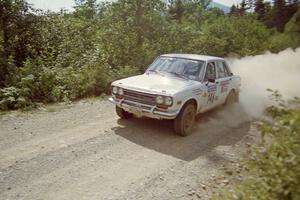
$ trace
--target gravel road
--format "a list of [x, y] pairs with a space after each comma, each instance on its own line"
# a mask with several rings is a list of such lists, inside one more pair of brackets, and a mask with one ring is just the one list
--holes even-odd
[[224, 166], [238, 161], [245, 153], [246, 146], [257, 138], [257, 132], [254, 125], [240, 107], [236, 106], [232, 109], [219, 109], [198, 117], [196, 126], [192, 134], [185, 138], [175, 135], [172, 131], [172, 122], [147, 119], [141, 119], [119, 120], [114, 111], [114, 106], [105, 100], [96, 99], [79, 101], [69, 106], [58, 106], [51, 109], [24, 113], [14, 112], [0, 116], [0, 199], [26, 199], [30, 200], [41, 199], [57, 200], [112, 199], [155, 199], [159, 200], [170, 199], [207, 199], [215, 192], [221, 188], [226, 188], [227, 180], [220, 184], [212, 182], [215, 177], [222, 176], [224, 172]]

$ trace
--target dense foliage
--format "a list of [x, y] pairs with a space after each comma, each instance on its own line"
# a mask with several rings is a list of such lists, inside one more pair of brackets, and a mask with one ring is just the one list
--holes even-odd
[[274, 121], [271, 123], [267, 123], [262, 127], [263, 139], [261, 144], [253, 149], [251, 155], [251, 159], [247, 163], [248, 174], [245, 180], [235, 188], [233, 192], [224, 192], [214, 198], [217, 199], [234, 199], [247, 200], [253, 199], [272, 200], [276, 199], [285, 200], [285, 199], [296, 200], [300, 199], [300, 127], [300, 103], [299, 99], [295, 99], [293, 109], [286, 107], [281, 99], [277, 91], [275, 91], [274, 96], [279, 104], [268, 108], [268, 113], [273, 117]]
[[261, 0], [243, 2], [228, 14], [216, 8], [208, 8], [209, 0], [120, 0], [107, 3], [98, 3], [94, 0], [76, 0], [76, 6], [73, 12], [62, 11], [58, 13], [38, 11], [34, 9], [24, 0], [0, 0], [0, 110], [28, 107], [36, 102], [48, 102], [67, 101], [89, 96], [102, 94], [108, 90], [110, 82], [119, 78], [142, 72], [151, 62], [155, 57], [163, 53], [178, 52], [204, 54], [219, 56], [226, 56], [232, 54], [241, 56], [261, 53], [266, 50], [279, 51], [288, 47], [296, 47], [300, 45], [300, 25], [299, 21], [300, 11], [298, 3], [294, 1], [276, 1], [271, 5]]

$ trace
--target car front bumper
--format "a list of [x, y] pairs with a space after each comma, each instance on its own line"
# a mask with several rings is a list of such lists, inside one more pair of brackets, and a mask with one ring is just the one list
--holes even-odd
[[159, 110], [156, 106], [152, 106], [144, 104], [126, 100], [115, 100], [113, 97], [109, 98], [109, 101], [125, 110], [126, 111], [134, 114], [139, 117], [143, 117], [141, 116], [157, 119], [174, 119], [179, 113], [179, 111], [172, 111], [164, 110], [166, 111]]

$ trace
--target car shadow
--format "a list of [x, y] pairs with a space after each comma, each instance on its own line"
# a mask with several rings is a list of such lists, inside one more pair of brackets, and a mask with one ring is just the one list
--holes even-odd
[[250, 128], [250, 118], [242, 111], [240, 106], [236, 106], [232, 109], [228, 108], [223, 108], [203, 114], [197, 117], [194, 129], [190, 135], [186, 137], [182, 137], [175, 134], [173, 130], [173, 120], [157, 120], [146, 118], [141, 118], [139, 119], [135, 118], [128, 120], [118, 120], [118, 126], [113, 128], [114, 133], [134, 143], [161, 153], [169, 155], [185, 161], [191, 161], [209, 152], [213, 152], [216, 147], [221, 146], [232, 146], [241, 140], [248, 132]]

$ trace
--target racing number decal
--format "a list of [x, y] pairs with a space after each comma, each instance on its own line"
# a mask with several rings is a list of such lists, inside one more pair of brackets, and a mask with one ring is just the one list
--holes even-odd
[[225, 80], [227, 81], [223, 81], [220, 83], [221, 89], [221, 93], [227, 92], [228, 91], [229, 81], [230, 80]]
[[210, 85], [212, 86], [208, 86], [208, 95], [207, 104], [210, 104], [214, 102], [215, 100], [215, 93], [217, 89], [217, 86], [215, 85]]
[[207, 104], [213, 103], [215, 98], [215, 94], [216, 93], [213, 92], [209, 93], [208, 97]]

